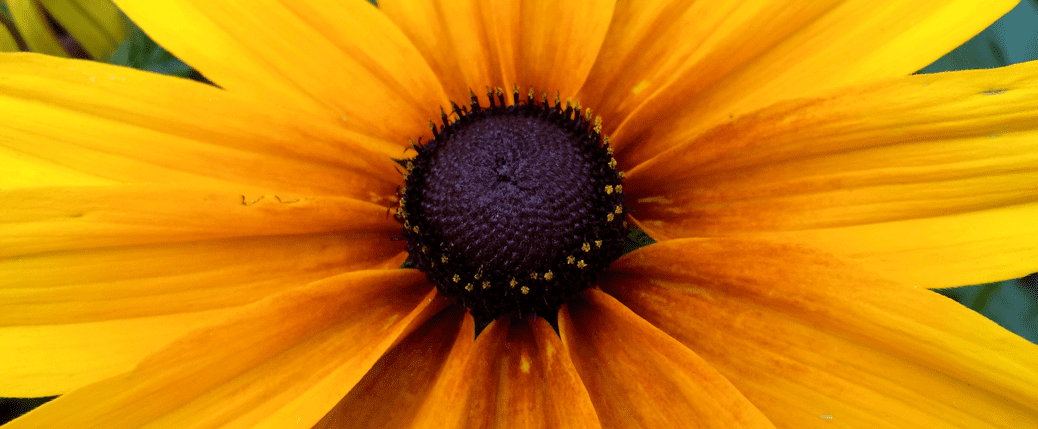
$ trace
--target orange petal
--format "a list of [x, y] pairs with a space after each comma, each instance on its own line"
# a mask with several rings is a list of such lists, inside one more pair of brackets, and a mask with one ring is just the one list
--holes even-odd
[[598, 85], [586, 102], [591, 105], [618, 106], [606, 116], [615, 120], [607, 129], [616, 144], [620, 163], [638, 163], [683, 142], [722, 121], [786, 99], [808, 96], [859, 82], [910, 75], [972, 37], [1012, 8], [1018, 1], [941, 0], [887, 1], [854, 0], [793, 3], [782, 1], [740, 2], [657, 2], [627, 6], [632, 10], [620, 12], [589, 82]]
[[536, 90], [549, 91], [559, 91], [563, 97], [575, 96], [585, 81], [598, 55], [612, 18], [616, 2], [608, 0], [524, 0], [521, 6], [521, 37], [516, 47], [517, 55], [517, 81], [520, 85], [531, 86]]
[[36, 253], [159, 243], [182, 243], [191, 241], [237, 237], [309, 234], [331, 232], [368, 233], [394, 233], [399, 227], [383, 206], [346, 198], [324, 197], [305, 197], [295, 200], [280, 199], [275, 195], [244, 195], [231, 191], [183, 188], [160, 185], [125, 185], [121, 186], [28, 188], [0, 190], [0, 205], [5, 208], [0, 215], [0, 257], [22, 256]]
[[319, 421], [399, 338], [443, 308], [421, 273], [411, 270], [380, 270], [350, 273], [311, 284], [252, 304], [225, 322], [193, 332], [143, 361], [134, 371], [72, 391], [9, 424], [11, 428], [30, 427], [132, 428], [144, 426], [179, 428], [187, 426], [202, 428], [231, 427], [309, 427]]
[[454, 306], [429, 320], [379, 360], [339, 404], [322, 418], [313, 429], [354, 428], [411, 428], [416, 414], [421, 404], [428, 400], [438, 375], [446, 363], [453, 345], [461, 335], [471, 336], [474, 328], [471, 319], [461, 306]]
[[1038, 201], [1038, 65], [1038, 61], [996, 70], [917, 76], [842, 90], [823, 98], [785, 103], [747, 115], [650, 160], [629, 172], [625, 188], [636, 197], [631, 209], [658, 239], [685, 237], [779, 232], [775, 235], [860, 257], [904, 281], [927, 286], [953, 286], [1019, 277], [1034, 271], [1038, 249], [1019, 237], [1038, 236], [1036, 207], [1022, 205]]
[[[482, 4], [492, 8], [495, 3], [475, 3], [463, 1], [446, 2], [438, 1], [416, 1], [383, 0], [378, 3], [378, 7], [408, 38], [412, 42], [435, 73], [444, 87], [450, 99], [463, 105], [467, 105], [470, 88], [477, 90], [492, 84], [498, 85], [496, 80], [486, 79], [467, 80], [466, 76], [471, 75], [473, 69], [485, 69], [490, 62], [485, 43], [477, 43], [472, 33], [481, 23], [469, 13], [460, 12]], [[461, 43], [468, 47], [477, 48], [479, 53], [468, 55], [479, 55], [479, 59], [469, 58], [472, 62], [465, 64], [466, 73], [462, 69], [457, 50], [463, 48], [454, 46]]]
[[603, 426], [608, 428], [651, 427], [667, 428], [678, 427], [717, 428], [770, 428], [774, 427], [731, 383], [693, 352], [637, 316], [614, 299], [593, 288], [559, 312], [559, 326], [564, 346], [572, 355], [574, 364], [590, 395]]
[[543, 319], [510, 322], [506, 319], [501, 319], [490, 324], [473, 343], [467, 330], [458, 338], [434, 388], [412, 427], [478, 428], [513, 427], [575, 428], [599, 426], [591, 401], [572, 364], [568, 353], [557, 335]]
[[536, 91], [560, 92], [564, 98], [574, 96], [582, 85], [597, 55], [610, 23], [615, 3], [607, 0], [575, 1], [517, 0], [486, 2], [467, 0], [424, 3], [390, 0], [379, 3], [380, 7], [413, 40], [444, 81], [455, 101], [468, 101], [468, 87], [479, 93], [487, 86], [510, 88], [517, 83], [524, 88], [532, 86]]
[[408, 137], [419, 136], [427, 129], [427, 121], [439, 116], [438, 108], [447, 101], [436, 75], [404, 33], [375, 8], [365, 2], [353, 1], [328, 2], [316, 0], [261, 0], [246, 2], [200, 0], [117, 0], [117, 4], [156, 41], [222, 87], [258, 100], [274, 101], [294, 109], [300, 109], [323, 120], [349, 119], [344, 125], [363, 132], [404, 143]]
[[[401, 156], [400, 146], [342, 130], [343, 119], [331, 122], [285, 111], [276, 104], [248, 101], [237, 95], [196, 82], [93, 62], [65, 60], [32, 54], [15, 54], [0, 56], [0, 113], [5, 119], [0, 128], [5, 137], [0, 143], [0, 167], [33, 170], [36, 164], [108, 180], [103, 183], [149, 182], [214, 184], [218, 186], [351, 196], [367, 200], [372, 195], [393, 195], [400, 179], [390, 158]], [[44, 175], [24, 174], [14, 171], [17, 185], [70, 185], [97, 184], [69, 178], [58, 183]], [[4, 159], [13, 159], [21, 163], [10, 166]], [[0, 184], [10, 186], [5, 175]]]
[[1038, 422], [1038, 347], [996, 325], [991, 321], [934, 292], [887, 282], [833, 257], [804, 248], [738, 239], [685, 239], [655, 244], [631, 253], [613, 264], [614, 273], [603, 281], [602, 288], [650, 322], [694, 350], [729, 379], [778, 426], [799, 428], [828, 427], [832, 424], [874, 428], [977, 428], [1034, 427]]
[[481, 97], [486, 89], [495, 87], [508, 88], [516, 84], [519, 45], [522, 35], [522, 0], [502, 0], [490, 2], [475, 0], [435, 1], [419, 2], [399, 0], [379, 1], [379, 7], [412, 41], [440, 77], [452, 100], [464, 105], [469, 101], [470, 89]]

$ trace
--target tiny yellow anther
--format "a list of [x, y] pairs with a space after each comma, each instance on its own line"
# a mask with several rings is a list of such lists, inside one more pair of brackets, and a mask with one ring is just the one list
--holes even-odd
[[575, 261], [576, 260], [574, 256], [568, 256], [567, 259], [567, 263], [569, 264], [573, 264]]
[[473, 285], [470, 283], [469, 283], [465, 286], [465, 290], [470, 291], [474, 290], [473, 289]]
[[489, 281], [484, 281], [482, 284], [482, 289], [487, 289], [491, 287], [491, 285]]
[[544, 275], [544, 279], [547, 280], [551, 280], [554, 276], [553, 272], [549, 270]]
[[531, 273], [530, 277], [535, 280], [538, 279], [538, 275], [535, 271], [534, 273]]
[[453, 282], [458, 283], [460, 280], [460, 275], [456, 274], [452, 277]]
[[601, 240], [596, 240], [595, 243], [596, 248], [601, 248], [603, 241]]
[[608, 164], [611, 167], [609, 168], [615, 169], [617, 163], [615, 159], [611, 157], [611, 158]]
[[611, 195], [613, 193], [614, 189], [615, 188], [611, 185], [606, 185], [604, 188], [607, 195]]
[[419, 227], [416, 225], [412, 227], [412, 230], [416, 233], [420, 232], [419, 231]]
[[408, 161], [406, 165], [406, 168], [409, 172], [413, 170], [414, 169], [414, 165], [412, 161]]
[[621, 205], [617, 205], [615, 208], [614, 213], [619, 214], [620, 214], [623, 212], [623, 208]]
[[582, 249], [583, 251], [588, 252], [591, 250], [591, 247], [589, 243], [585, 242], [584, 244], [583, 242]]
[[518, 284], [517, 280], [513, 277], [510, 281], [509, 284], [511, 288], [513, 288]]
[[530, 287], [524, 286], [520, 288], [521, 292], [521, 293], [525, 295], [529, 293], [530, 289], [528, 288]]
[[577, 262], [577, 267], [582, 269], [586, 267], [588, 265], [583, 261], [585, 260], [581, 260]]
[[609, 213], [606, 218], [607, 220], [607, 222], [612, 222], [615, 218], [614, 214], [613, 213]]
[[442, 263], [447, 263], [449, 259], [447, 255], [442, 255], [441, 258], [440, 257]]
[[622, 185], [616, 185], [615, 189], [617, 193], [622, 193]]

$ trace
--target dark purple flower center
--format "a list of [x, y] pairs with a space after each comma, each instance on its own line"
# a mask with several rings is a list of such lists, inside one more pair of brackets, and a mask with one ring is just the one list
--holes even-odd
[[560, 306], [581, 290], [591, 286], [599, 273], [622, 253], [627, 231], [622, 184], [623, 173], [618, 171], [607, 140], [602, 139], [598, 119], [592, 123], [589, 110], [584, 116], [576, 106], [548, 103], [546, 95], [539, 103], [531, 94], [523, 101], [515, 90], [512, 105], [506, 105], [503, 91], [489, 92], [490, 107], [482, 107], [473, 94], [468, 109], [453, 104], [454, 121], [444, 113], [442, 127], [432, 126], [435, 138], [424, 145], [415, 145], [416, 157], [397, 161], [407, 170], [396, 218], [402, 222], [413, 267], [422, 270], [444, 295], [456, 297], [459, 303], [467, 307], [481, 326], [505, 314], [521, 315], [535, 313], [553, 320]]

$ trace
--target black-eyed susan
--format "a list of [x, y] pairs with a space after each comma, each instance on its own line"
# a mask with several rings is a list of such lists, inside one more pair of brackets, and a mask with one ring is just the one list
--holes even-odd
[[[63, 396], [12, 422], [8, 427], [719, 427], [1033, 427], [1038, 421], [1038, 354], [1035, 346], [928, 289], [1022, 276], [1036, 269], [1038, 221], [1038, 62], [985, 71], [907, 76], [974, 34], [1013, 5], [1008, 2], [699, 2], [523, 1], [366, 2], [126, 0], [117, 3], [151, 35], [220, 87], [95, 63], [20, 53], [0, 56], [0, 161], [6, 170], [0, 198], [0, 396]], [[612, 261], [624, 221], [633, 223], [660, 241]], [[490, 324], [476, 337], [476, 317]], [[396, 268], [407, 260], [424, 270]]]
[[126, 36], [124, 20], [115, 5], [109, 0], [4, 0], [0, 10], [0, 52], [30, 51], [64, 57], [89, 58], [106, 62]]

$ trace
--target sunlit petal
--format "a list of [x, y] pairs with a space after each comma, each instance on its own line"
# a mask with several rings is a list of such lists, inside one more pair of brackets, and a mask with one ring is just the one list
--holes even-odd
[[596, 86], [588, 89], [587, 103], [606, 109], [607, 132], [613, 135], [622, 161], [640, 162], [699, 133], [722, 121], [785, 99], [798, 98], [865, 81], [910, 75], [973, 36], [1015, 6], [1016, 0], [994, 2], [973, 0], [911, 1], [820, 1], [794, 3], [772, 0], [749, 2], [653, 2], [649, 5], [631, 3], [618, 13], [620, 21], [615, 23], [590, 80]]
[[[244, 192], [248, 189], [269, 189], [324, 195], [351, 196], [367, 200], [392, 195], [399, 178], [390, 158], [402, 154], [399, 146], [341, 129], [342, 121], [320, 121], [304, 115], [292, 114], [269, 102], [257, 103], [201, 83], [88, 61], [72, 61], [34, 54], [11, 54], [0, 57], [0, 113], [5, 119], [0, 126], [0, 160], [4, 168], [17, 169], [13, 177], [18, 185], [74, 185], [133, 182], [223, 185]], [[70, 176], [64, 184], [44, 174], [19, 175], [18, 170], [35, 170], [40, 164]], [[5, 174], [0, 186], [11, 186]]]
[[1038, 61], [1000, 69], [917, 76], [842, 90], [821, 98], [783, 103], [722, 125], [631, 170], [626, 188], [637, 197], [631, 206], [640, 221], [656, 239], [703, 236], [759, 234], [802, 242], [850, 255], [899, 280], [935, 288], [1016, 278], [1034, 272], [1038, 247], [1017, 238], [1038, 230], [1038, 124]]
[[349, 119], [345, 126], [394, 141], [423, 134], [428, 120], [438, 116], [438, 108], [448, 102], [435, 74], [405, 35], [371, 4], [362, 1], [262, 0], [243, 2], [220, 2], [204, 0], [118, 0], [117, 4], [156, 41], [223, 88], [266, 102], [276, 101], [292, 109], [300, 109], [323, 120]]

